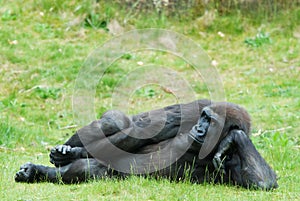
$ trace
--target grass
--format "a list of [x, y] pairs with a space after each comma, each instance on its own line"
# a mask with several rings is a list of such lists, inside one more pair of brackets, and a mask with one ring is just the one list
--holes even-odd
[[[300, 178], [299, 168], [300, 164], [299, 147], [300, 91], [299, 87], [300, 73], [300, 11], [298, 7], [277, 12], [276, 16], [258, 16], [254, 18], [237, 13], [220, 16], [217, 13], [212, 24], [203, 26], [198, 18], [185, 21], [163, 16], [159, 18], [155, 15], [149, 17], [119, 10], [117, 6], [90, 3], [90, 1], [64, 1], [58, 0], [50, 1], [38, 0], [26, 1], [18, 0], [13, 2], [9, 1], [0, 1], [0, 80], [0, 164], [1, 200], [51, 200], [55, 199], [76, 200], [236, 200], [294, 200], [299, 198]], [[75, 185], [39, 184], [20, 184], [14, 182], [14, 175], [20, 165], [28, 161], [41, 164], [49, 164], [48, 152], [51, 147], [65, 141], [76, 129], [65, 129], [78, 123], [73, 117], [72, 98], [76, 79], [81, 68], [90, 53], [113, 36], [106, 27], [113, 19], [119, 21], [124, 30], [152, 27], [169, 29], [183, 34], [202, 46], [212, 59], [217, 62], [216, 67], [222, 78], [227, 100], [244, 106], [252, 116], [253, 126], [253, 140], [257, 148], [279, 175], [279, 189], [271, 192], [253, 191], [235, 187], [208, 184], [196, 185], [185, 181], [177, 183], [164, 180], [134, 177], [124, 180], [106, 180]], [[113, 100], [112, 95], [121, 95], [115, 88], [126, 84], [126, 75], [143, 70], [143, 66], [150, 64], [168, 67], [189, 83], [195, 96], [187, 96], [187, 100], [198, 98], [209, 98], [207, 87], [201, 78], [195, 75], [194, 69], [181, 59], [167, 53], [151, 51], [137, 51], [123, 56], [111, 65], [97, 85], [95, 100], [95, 117], [99, 117], [101, 113], [113, 107], [123, 107], [120, 102], [128, 103], [126, 112], [134, 113], [175, 103], [177, 100], [172, 91], [155, 84], [136, 87], [122, 99]], [[125, 25], [122, 20], [124, 16], [127, 20]], [[225, 36], [221, 36], [218, 32], [222, 32]]]

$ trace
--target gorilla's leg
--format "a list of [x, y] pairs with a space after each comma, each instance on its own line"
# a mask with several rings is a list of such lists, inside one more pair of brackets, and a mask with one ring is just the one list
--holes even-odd
[[[84, 157], [84, 159], [88, 153], [88, 157], [96, 157], [106, 155], [108, 156], [116, 153], [114, 147], [117, 147], [121, 150], [133, 153], [142, 147], [150, 144], [154, 144], [174, 137], [179, 133], [187, 133], [193, 125], [197, 122], [200, 112], [204, 106], [210, 104], [210, 101], [204, 100], [197, 101], [186, 104], [178, 104], [166, 107], [165, 108], [143, 113], [129, 117], [119, 111], [114, 110], [106, 112], [100, 119], [78, 130], [64, 145], [60, 145], [52, 149], [50, 155], [50, 159], [56, 166], [65, 165], [79, 158]], [[75, 147], [85, 147], [77, 151], [72, 151], [70, 150]]]
[[103, 165], [94, 159], [79, 159], [68, 165], [57, 168], [40, 165], [33, 164], [31, 163], [27, 163], [21, 166], [19, 171], [15, 174], [15, 182], [26, 182], [30, 183], [47, 181], [56, 183], [61, 181], [65, 183], [73, 183], [85, 181], [91, 179], [104, 178], [102, 177], [112, 176], [112, 174], [107, 167]]
[[[116, 134], [130, 136], [138, 140], [132, 140], [130, 146], [124, 147], [120, 143], [120, 147], [125, 150], [128, 151], [133, 147], [138, 148], [146, 144], [157, 143], [164, 140], [172, 138], [179, 133], [187, 133], [193, 125], [197, 122], [200, 112], [204, 107], [212, 103], [208, 100], [204, 99], [185, 104], [177, 104], [165, 107], [165, 108], [149, 111], [129, 117], [120, 111], [116, 110], [112, 110], [104, 113], [100, 119], [92, 122], [92, 123], [78, 130], [75, 135], [70, 138], [65, 144], [74, 147], [83, 147], [83, 144], [87, 145], [96, 141], [100, 141], [104, 138]], [[118, 142], [118, 140], [114, 138], [113, 143]], [[124, 136], [120, 136], [120, 138], [125, 138]], [[119, 146], [117, 143], [116, 146]]]
[[[80, 158], [92, 157], [86, 150], [84, 146], [95, 142], [96, 141], [101, 141], [103, 138], [111, 136], [127, 128], [132, 124], [131, 119], [120, 111], [114, 110], [110, 110], [103, 114], [99, 120], [94, 121], [90, 124], [78, 130], [66, 143], [62, 145], [58, 145], [51, 149], [50, 156], [50, 162], [54, 164], [57, 167], [66, 165]], [[115, 137], [111, 138], [114, 140]]]
[[120, 111], [116, 110], [110, 110], [106, 112], [99, 119], [92, 122], [89, 125], [85, 126], [77, 131], [68, 141], [64, 143], [64, 145], [68, 145], [72, 147], [83, 147], [83, 143], [88, 144], [95, 141], [96, 140], [101, 140], [102, 138], [110, 136], [114, 134], [131, 126], [132, 122], [130, 117], [126, 116], [125, 114]]
[[[225, 170], [227, 174], [229, 170], [237, 184], [249, 188], [258, 188], [262, 189], [267, 190], [278, 187], [276, 175], [275, 173], [262, 157], [256, 149], [249, 137], [241, 130], [232, 130], [221, 142], [216, 153], [213, 161], [216, 168], [220, 168]], [[234, 149], [234, 153], [231, 159], [229, 159], [227, 163], [223, 163], [221, 158], [227, 154], [228, 152], [232, 152]]]

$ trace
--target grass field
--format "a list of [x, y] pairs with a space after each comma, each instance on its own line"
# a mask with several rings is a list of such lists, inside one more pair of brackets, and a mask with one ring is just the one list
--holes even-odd
[[[0, 0], [0, 162], [0, 200], [7, 200], [189, 200], [297, 200], [300, 196], [300, 159], [299, 155], [300, 141], [300, 8], [296, 6], [287, 10], [277, 10], [265, 15], [244, 15], [239, 12], [222, 16], [215, 13], [204, 18], [184, 19], [153, 15], [146, 16], [120, 10], [115, 6], [88, 3], [91, 1], [34, 0], [22, 1], [23, 0], [10, 1]], [[21, 165], [27, 161], [50, 165], [48, 154], [50, 148], [65, 141], [82, 124], [73, 118], [72, 98], [77, 77], [86, 60], [95, 49], [117, 34], [137, 28], [162, 28], [180, 33], [191, 39], [202, 47], [212, 59], [222, 80], [227, 100], [241, 105], [247, 109], [252, 117], [252, 139], [261, 154], [276, 171], [279, 177], [279, 188], [270, 192], [248, 190], [230, 186], [206, 184], [198, 185], [185, 181], [179, 183], [147, 178], [134, 177], [124, 180], [106, 180], [75, 185], [51, 184], [47, 183], [37, 184], [22, 184], [14, 182], [14, 175]], [[136, 71], [142, 66], [151, 65], [164, 66], [175, 72], [190, 85], [193, 96], [187, 96], [184, 100], [191, 101], [197, 98], [210, 98], [210, 92], [201, 78], [190, 65], [183, 60], [168, 53], [148, 50], [135, 52], [122, 56], [106, 69], [104, 76], [98, 82], [95, 94], [95, 118], [100, 116], [102, 112], [114, 108], [124, 109], [120, 98], [116, 88], [126, 80], [124, 76]], [[173, 93], [157, 84], [137, 86], [127, 93], [125, 101], [128, 105], [125, 112], [134, 113], [178, 102]], [[213, 21], [208, 24], [203, 21]], [[147, 72], [140, 72], [147, 76]]]

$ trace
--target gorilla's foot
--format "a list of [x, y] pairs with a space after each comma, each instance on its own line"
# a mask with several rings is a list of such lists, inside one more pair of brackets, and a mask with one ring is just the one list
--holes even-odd
[[35, 180], [38, 174], [38, 168], [37, 170], [36, 165], [30, 162], [28, 162], [26, 163], [20, 167], [20, 170], [16, 173], [15, 177], [15, 181], [18, 182], [22, 182], [33, 183]]

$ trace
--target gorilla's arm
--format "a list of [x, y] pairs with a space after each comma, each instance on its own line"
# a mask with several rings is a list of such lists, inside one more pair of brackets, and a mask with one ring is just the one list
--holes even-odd
[[[271, 168], [266, 162], [256, 149], [249, 137], [241, 130], [232, 130], [221, 142], [215, 155], [213, 161], [215, 167], [220, 168], [224, 170], [225, 174], [230, 174], [235, 182], [239, 185], [249, 188], [258, 188], [266, 190], [269, 190], [273, 188], [277, 188], [278, 186], [275, 172]], [[222, 159], [226, 155], [230, 157], [223, 162]]]

